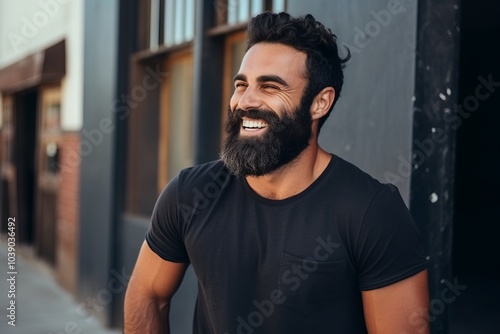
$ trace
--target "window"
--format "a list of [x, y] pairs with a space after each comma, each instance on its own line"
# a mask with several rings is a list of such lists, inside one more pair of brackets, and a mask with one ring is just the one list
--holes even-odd
[[169, 47], [181, 44], [190, 41], [194, 38], [195, 12], [195, 0], [149, 0], [149, 7], [141, 10], [147, 14], [142, 14], [149, 19], [140, 19], [140, 22], [149, 22], [148, 28], [149, 32], [147, 49], [154, 51], [161, 47]]
[[150, 30], [149, 39], [149, 49], [157, 49], [159, 45], [160, 37], [159, 35], [160, 31], [160, 0], [151, 0], [150, 7], [150, 23], [149, 32]]
[[[2, 154], [1, 156], [2, 164], [9, 164], [13, 162], [13, 152], [12, 148], [13, 144], [13, 133], [14, 129], [13, 118], [13, 97], [10, 95], [4, 95], [3, 98], [2, 121], [2, 131], [1, 136], [2, 144]], [[3, 166], [1, 170], [5, 169]]]
[[55, 177], [59, 169], [59, 143], [61, 130], [60, 129], [60, 118], [61, 108], [60, 104], [61, 98], [61, 91], [59, 86], [53, 87], [41, 87], [41, 114], [38, 155], [38, 172], [40, 177], [51, 178]]
[[60, 115], [61, 111], [60, 100], [60, 87], [55, 87], [53, 88], [46, 88], [42, 89], [42, 130], [50, 132], [59, 132], [60, 128]]
[[216, 25], [235, 25], [248, 22], [250, 18], [262, 12], [267, 10], [275, 12], [281, 12], [286, 10], [286, 0], [217, 0], [213, 3], [216, 7]]
[[178, 174], [182, 169], [193, 165], [192, 152], [192, 110], [193, 82], [192, 63], [193, 61], [191, 52], [183, 52], [183, 53], [171, 56], [165, 62], [165, 67], [169, 74], [162, 87], [160, 106], [160, 128], [159, 149], [158, 154], [159, 158], [158, 173], [158, 193], [162, 190], [171, 178]]
[[[192, 57], [195, 28], [195, 0], [143, 0], [138, 2], [137, 13], [138, 17], [136, 34], [137, 42], [137, 51], [131, 58], [131, 71], [128, 95], [132, 96], [128, 134], [127, 189], [126, 210], [129, 214], [149, 216], [159, 193], [171, 179], [175, 175], [183, 168], [192, 164], [192, 106], [193, 62]], [[147, 92], [140, 97], [136, 93], [141, 91]], [[161, 78], [153, 73], [162, 71]]]
[[[131, 91], [145, 83], [150, 89], [144, 99], [134, 101], [135, 107], [130, 112], [128, 144], [129, 150], [127, 168], [127, 213], [148, 217], [151, 213], [158, 195], [165, 186], [181, 169], [192, 165], [192, 127], [193, 65], [192, 49], [183, 47], [183, 50], [146, 60], [136, 62], [133, 68]], [[155, 82], [152, 75], [155, 69], [159, 69], [163, 73], [161, 79]]]

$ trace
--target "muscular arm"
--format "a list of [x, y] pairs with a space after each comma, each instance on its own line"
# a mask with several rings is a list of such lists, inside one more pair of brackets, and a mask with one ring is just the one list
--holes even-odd
[[169, 305], [171, 298], [179, 286], [183, 278], [187, 265], [186, 263], [177, 263], [166, 261], [161, 258], [151, 250], [148, 244], [144, 242], [139, 253], [138, 258], [127, 289], [125, 297], [124, 312], [124, 334], [145, 333], [169, 333], [168, 318]]
[[427, 274], [427, 269], [417, 274], [401, 281], [382, 288], [362, 292], [363, 305], [367, 329], [370, 334], [429, 334], [428, 317], [427, 313], [429, 302]]

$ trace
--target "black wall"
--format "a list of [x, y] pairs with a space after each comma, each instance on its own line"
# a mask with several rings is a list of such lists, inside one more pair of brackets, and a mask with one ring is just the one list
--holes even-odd
[[449, 333], [450, 305], [443, 300], [443, 292], [451, 282], [455, 282], [451, 269], [451, 252], [454, 194], [455, 132], [449, 120], [457, 114], [459, 68], [458, 63], [460, 35], [460, 6], [457, 0], [423, 0], [418, 2], [416, 85], [415, 93], [416, 99], [413, 120], [413, 165], [420, 167], [413, 170], [412, 177], [410, 205], [411, 211], [422, 231], [424, 246], [429, 257], [430, 316], [432, 333]]
[[452, 265], [453, 275], [461, 284], [467, 287], [452, 306], [450, 332], [459, 334], [468, 332], [481, 333], [493, 333], [500, 332], [500, 306], [498, 302], [500, 298], [500, 267], [498, 241], [500, 233], [500, 212], [498, 204], [500, 203], [500, 154], [500, 137], [498, 129], [500, 122], [500, 50], [495, 42], [500, 34], [500, 21], [497, 16], [500, 11], [500, 2], [493, 0], [484, 0], [478, 1], [462, 0], [461, 23], [459, 99], [462, 113], [453, 124], [457, 131], [456, 168], [455, 182], [456, 182], [452, 249], [453, 259]]
[[[464, 112], [460, 122], [453, 123], [457, 129], [456, 196], [454, 235], [454, 274], [495, 275], [500, 278], [500, 265], [497, 241], [500, 234], [500, 211], [497, 206], [500, 201], [500, 154], [500, 137], [497, 129], [500, 122], [500, 49], [491, 44], [500, 36], [500, 21], [498, 17], [500, 10], [500, 2], [492, 0], [482, 0], [479, 6], [473, 1], [463, 1], [462, 36], [460, 58], [460, 99]], [[492, 86], [485, 87], [483, 82], [493, 81]], [[484, 87], [478, 90], [479, 85]]]

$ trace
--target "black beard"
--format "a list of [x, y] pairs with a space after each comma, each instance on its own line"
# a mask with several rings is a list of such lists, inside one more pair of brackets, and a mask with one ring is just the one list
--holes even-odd
[[[226, 124], [226, 130], [227, 136], [222, 148], [221, 159], [231, 173], [239, 177], [252, 176], [261, 176], [275, 171], [294, 160], [309, 144], [312, 133], [312, 121], [309, 111], [309, 107], [303, 108], [304, 102], [291, 113], [283, 111], [281, 118], [273, 111], [261, 109], [255, 109], [244, 111], [240, 108], [232, 112], [228, 107], [228, 116]], [[268, 123], [264, 135], [248, 138], [239, 136], [243, 116], [253, 119], [262, 119]]]

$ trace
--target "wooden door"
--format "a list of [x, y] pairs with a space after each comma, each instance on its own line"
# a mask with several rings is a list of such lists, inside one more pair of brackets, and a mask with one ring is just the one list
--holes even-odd
[[37, 145], [37, 182], [36, 205], [36, 215], [37, 219], [35, 248], [38, 255], [51, 264], [55, 264], [56, 256], [57, 212], [57, 199], [59, 187], [59, 150], [61, 137], [60, 122], [60, 86], [46, 87], [41, 88], [40, 106], [41, 116], [38, 124], [39, 138]]

